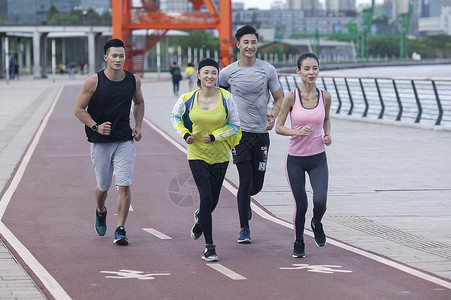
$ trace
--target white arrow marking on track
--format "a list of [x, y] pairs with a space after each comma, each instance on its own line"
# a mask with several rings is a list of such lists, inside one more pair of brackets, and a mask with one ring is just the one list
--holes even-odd
[[237, 273], [222, 265], [218, 263], [211, 263], [206, 265], [212, 268], [233, 280], [246, 280], [247, 278]]
[[[105, 278], [122, 279], [130, 279], [147, 280], [151, 280], [155, 279], [155, 276], [167, 276], [171, 274], [169, 273], [151, 273], [147, 274], [142, 271], [128, 270], [120, 270], [118, 271], [100, 271], [100, 273], [108, 274], [112, 274], [109, 276], [105, 276]], [[116, 275], [117, 276], [112, 276], [112, 275]]]
[[298, 264], [293, 264], [293, 267], [280, 267], [280, 269], [290, 270], [303, 269], [308, 269], [309, 272], [325, 273], [330, 274], [336, 272], [349, 273], [353, 272], [349, 270], [335, 269], [333, 268], [341, 268], [341, 266], [331, 265], [318, 265]]
[[146, 231], [151, 234], [161, 239], [172, 239], [172, 238], [152, 228], [143, 228], [144, 231]]

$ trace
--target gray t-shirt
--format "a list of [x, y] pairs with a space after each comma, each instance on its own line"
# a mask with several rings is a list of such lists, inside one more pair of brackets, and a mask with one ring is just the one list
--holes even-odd
[[266, 117], [267, 111], [268, 91], [272, 93], [276, 91], [281, 87], [278, 78], [276, 70], [272, 65], [264, 61], [257, 59], [253, 65], [249, 66], [239, 66], [236, 61], [220, 71], [219, 79], [219, 83], [222, 87], [229, 88], [234, 97], [238, 110], [241, 128], [244, 132], [263, 133], [267, 132], [266, 127], [268, 122]]

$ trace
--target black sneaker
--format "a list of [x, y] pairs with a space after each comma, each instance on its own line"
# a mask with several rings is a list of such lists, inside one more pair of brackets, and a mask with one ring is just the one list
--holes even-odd
[[115, 238], [113, 242], [116, 244], [121, 245], [128, 245], [128, 240], [126, 236], [126, 232], [124, 227], [122, 226], [120, 226], [116, 228], [115, 233]]
[[303, 241], [296, 241], [294, 242], [293, 257], [296, 258], [304, 258], [305, 256], [305, 245]]
[[197, 240], [202, 234], [202, 230], [200, 224], [199, 225], [199, 220], [198, 216], [200, 212], [198, 208], [194, 213], [194, 225], [191, 230], [191, 236], [193, 240]]
[[201, 258], [206, 261], [210, 262], [215, 261], [219, 261], [219, 259], [215, 251], [215, 245], [213, 244], [207, 244], [205, 249]]
[[106, 220], [107, 212], [106, 208], [105, 206], [105, 210], [103, 213], [99, 212], [96, 208], [96, 216], [95, 229], [98, 235], [100, 236], [104, 236], [107, 230]]
[[325, 246], [326, 242], [326, 237], [323, 228], [322, 223], [314, 223], [312, 218], [311, 223], [311, 227], [314, 234], [314, 239], [316, 244], [320, 247], [321, 247]]

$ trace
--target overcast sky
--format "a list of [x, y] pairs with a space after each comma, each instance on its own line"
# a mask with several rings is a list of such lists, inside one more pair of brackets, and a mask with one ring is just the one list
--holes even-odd
[[[275, 1], [273, 0], [236, 0], [236, 2], [244, 2], [245, 4], [245, 9], [253, 7], [254, 9], [255, 7], [263, 10], [267, 10], [270, 9], [270, 4]], [[356, 4], [358, 5], [361, 3], [371, 4], [371, 0], [356, 0]], [[381, 2], [383, 0], [376, 0], [376, 3]], [[320, 0], [320, 2], [324, 2], [324, 0], [322, 1]], [[235, 0], [231, 0], [233, 1]]]

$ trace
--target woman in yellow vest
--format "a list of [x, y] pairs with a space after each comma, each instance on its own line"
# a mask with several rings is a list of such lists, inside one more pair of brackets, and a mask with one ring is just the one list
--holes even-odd
[[195, 78], [195, 69], [193, 64], [192, 63], [188, 63], [188, 65], [185, 71], [187, 75], [189, 87], [189, 91], [192, 91], [193, 89], [193, 85]]
[[227, 169], [230, 158], [230, 150], [237, 145], [241, 137], [241, 132], [237, 108], [234, 102], [232, 94], [225, 90], [216, 86], [219, 73], [219, 67], [216, 61], [207, 58], [199, 62], [197, 78], [198, 89], [180, 96], [172, 111], [170, 118], [174, 127], [187, 144], [187, 157], [192, 174], [200, 195], [200, 208], [194, 212], [195, 223], [191, 231], [192, 238], [196, 240], [204, 233], [206, 246], [202, 258], [207, 261], [218, 261], [212, 237], [212, 218], [211, 214], [217, 205], [221, 188]]

